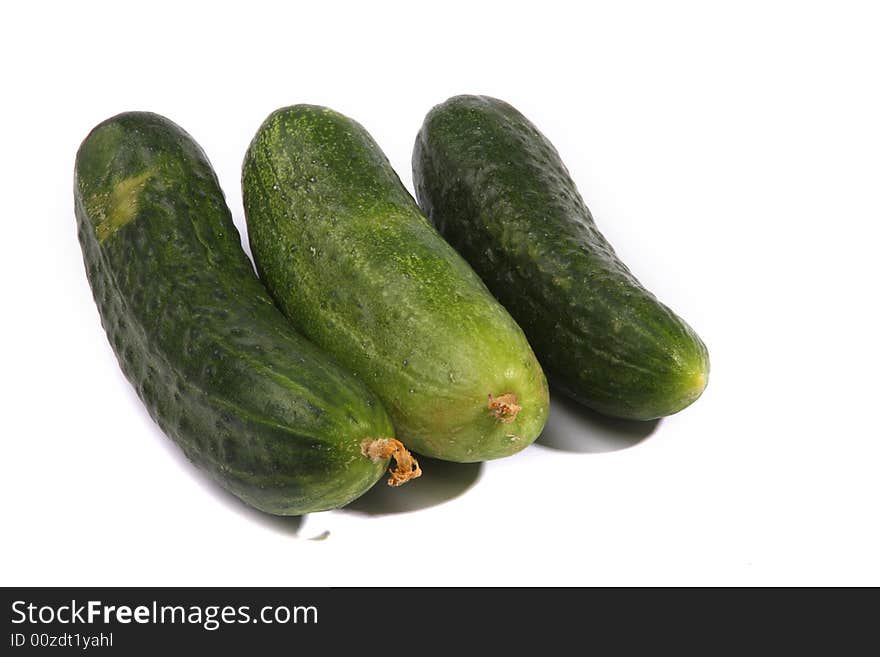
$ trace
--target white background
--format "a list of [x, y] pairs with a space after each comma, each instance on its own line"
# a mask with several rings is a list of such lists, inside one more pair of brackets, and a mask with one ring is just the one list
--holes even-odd
[[[2, 399], [0, 479], [3, 531], [0, 582], [5, 585], [708, 584], [880, 584], [880, 450], [877, 341], [880, 151], [879, 22], [869, 3], [608, 3], [601, 9], [580, 3], [444, 2], [429, 3], [235, 3], [240, 9], [177, 2], [5, 4], [0, 21], [3, 240]], [[123, 110], [156, 110], [180, 124], [199, 141], [214, 162], [238, 227], [244, 230], [239, 178], [244, 149], [263, 118], [278, 106], [302, 102], [329, 105], [366, 125], [411, 188], [410, 153], [415, 134], [430, 107], [457, 93], [483, 93], [506, 99], [530, 117], [557, 146], [602, 230], [644, 284], [691, 323], [710, 347], [713, 374], [705, 396], [685, 412], [650, 426], [604, 420], [555, 397], [546, 435], [519, 456], [478, 466], [425, 462], [425, 477], [397, 491], [380, 485], [347, 509], [281, 520], [250, 510], [208, 481], [154, 425], [118, 369], [90, 295], [73, 226], [72, 175], [76, 147], [95, 123]]]

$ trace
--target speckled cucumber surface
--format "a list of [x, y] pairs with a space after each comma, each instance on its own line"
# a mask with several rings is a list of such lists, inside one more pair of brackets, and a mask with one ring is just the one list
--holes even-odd
[[75, 163], [75, 211], [87, 274], [107, 335], [123, 370], [154, 419], [196, 465], [246, 503], [272, 514], [295, 515], [342, 506], [367, 491], [383, 474], [394, 446], [392, 424], [381, 404], [366, 386], [292, 329], [257, 278], [242, 246], [216, 177], [203, 151], [179, 126], [156, 114], [134, 112], [118, 115], [98, 125], [81, 144]]
[[708, 382], [709, 360], [707, 349], [692, 328], [640, 284], [600, 233], [557, 151], [529, 120], [506, 102], [485, 96], [457, 96], [430, 110], [417, 137], [413, 157], [413, 177], [419, 204], [438, 230], [465, 257], [524, 330], [553, 384], [584, 404], [609, 415], [637, 419], [651, 419], [675, 413], [697, 400]]
[[549, 411], [546, 379], [521, 329], [489, 292], [470, 266], [445, 242], [425, 218], [372, 137], [356, 122], [325, 107], [299, 105], [277, 110], [260, 127], [249, 148], [243, 166], [244, 204], [251, 246], [260, 276], [287, 316], [304, 333], [346, 365], [380, 396], [393, 420], [399, 438], [412, 450], [441, 459], [470, 462], [507, 456], [524, 448], [539, 436]]

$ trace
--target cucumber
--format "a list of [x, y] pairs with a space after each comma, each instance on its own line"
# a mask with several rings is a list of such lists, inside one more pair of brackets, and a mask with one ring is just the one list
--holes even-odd
[[549, 398], [545, 376], [521, 330], [466, 263], [429, 224], [370, 135], [358, 123], [325, 107], [299, 105], [274, 111], [259, 128], [247, 152], [243, 168], [244, 206], [252, 252], [260, 275], [286, 316], [304, 333], [364, 380], [382, 398], [401, 440], [420, 454], [460, 462], [474, 462], [511, 455], [536, 440], [547, 418]]
[[709, 364], [707, 348], [692, 329], [639, 283], [600, 233], [553, 145], [520, 113], [504, 101], [482, 96], [457, 96], [430, 110], [417, 137], [413, 157], [414, 186], [422, 209], [446, 239], [471, 263], [492, 291], [522, 326], [554, 386], [586, 405], [607, 415], [644, 420], [670, 415], [686, 407], [699, 397], [708, 382]]
[[213, 170], [200, 147], [179, 126], [156, 114], [133, 112], [118, 115], [96, 126], [77, 152], [75, 171], [75, 211], [88, 279], [107, 335], [124, 373], [160, 427], [180, 446], [187, 457], [225, 488], [255, 508], [277, 515], [297, 515], [341, 506], [361, 495], [379, 479], [395, 446], [392, 424], [380, 402], [364, 385], [290, 327], [257, 278], [245, 253]]

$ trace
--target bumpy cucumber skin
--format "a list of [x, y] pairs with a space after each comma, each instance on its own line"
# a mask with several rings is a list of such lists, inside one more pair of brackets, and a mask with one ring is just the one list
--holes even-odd
[[[424, 455], [460, 462], [473, 462], [502, 457], [518, 452], [537, 438], [546, 422], [549, 400], [545, 377], [522, 331], [462, 258], [435, 231], [401, 183], [384, 154], [363, 127], [349, 118], [323, 107], [300, 105], [276, 111], [265, 120], [251, 143], [243, 167], [244, 204], [251, 247], [259, 273], [279, 305], [299, 329], [363, 379], [381, 398], [401, 439], [411, 449]], [[503, 422], [488, 408], [489, 396], [513, 394], [521, 408], [513, 421]]]
[[[123, 370], [159, 426], [180, 446], [189, 459], [232, 493], [262, 511], [279, 515], [295, 515], [342, 506], [368, 490], [381, 476], [389, 461], [372, 462], [360, 452], [364, 439], [393, 436], [392, 425], [380, 402], [365, 386], [290, 327], [257, 278], [245, 253], [213, 170], [200, 147], [178, 126], [156, 114], [134, 112], [118, 115], [98, 125], [80, 146], [75, 166], [75, 210], [87, 274], [107, 335]], [[112, 232], [105, 229], [114, 218], [123, 219]]]
[[583, 404], [608, 415], [645, 420], [673, 414], [697, 400], [708, 382], [709, 360], [706, 346], [689, 326], [638, 282], [601, 234], [553, 145], [520, 113], [504, 101], [482, 96], [456, 96], [431, 110], [417, 136], [413, 157], [414, 183], [420, 206], [445, 238], [465, 257], [523, 328], [553, 384]]

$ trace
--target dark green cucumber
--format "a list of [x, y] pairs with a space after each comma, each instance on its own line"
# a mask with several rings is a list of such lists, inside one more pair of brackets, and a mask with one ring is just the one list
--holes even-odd
[[609, 415], [637, 419], [652, 419], [678, 412], [699, 397], [706, 385], [709, 372], [708, 351], [694, 331], [636, 280], [599, 231], [553, 145], [520, 113], [500, 100], [479, 96], [456, 96], [430, 111], [416, 140], [412, 166], [418, 202], [439, 231], [470, 263], [523, 328], [554, 385], [586, 405]]
[[442, 459], [470, 462], [506, 456], [524, 448], [540, 434], [548, 413], [548, 392], [545, 377], [520, 328], [488, 291], [467, 263], [444, 241], [424, 217], [373, 139], [358, 123], [326, 108], [301, 105], [275, 111], [262, 125], [250, 145], [243, 167], [244, 204], [252, 252], [262, 279], [287, 316], [305, 334], [360, 376], [382, 399], [402, 440], [414, 451]]
[[87, 274], [104, 327], [121, 366], [154, 419], [196, 465], [248, 504], [272, 514], [295, 515], [342, 506], [361, 495], [377, 481], [388, 463], [388, 457], [372, 459], [362, 453], [364, 441], [392, 436], [392, 425], [380, 402], [365, 386], [290, 327], [257, 278], [244, 251], [216, 177], [203, 151], [182, 129], [160, 115], [127, 112], [101, 123], [88, 135], [77, 153], [75, 172], [75, 210]]

